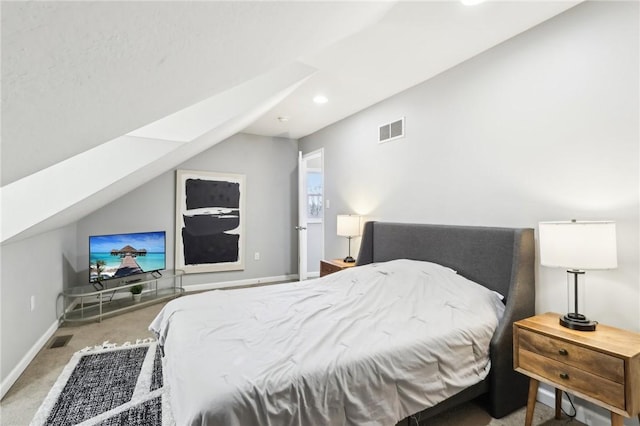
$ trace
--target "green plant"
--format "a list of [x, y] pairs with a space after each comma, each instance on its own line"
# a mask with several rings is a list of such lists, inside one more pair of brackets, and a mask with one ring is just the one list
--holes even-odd
[[142, 284], [138, 284], [131, 287], [130, 288], [130, 292], [133, 294], [141, 294], [143, 289], [143, 285]]
[[106, 263], [104, 260], [97, 260], [95, 264], [95, 265], [96, 266], [92, 265], [90, 267], [95, 267], [96, 275], [96, 281], [100, 282], [103, 278], [102, 273], [105, 269]]

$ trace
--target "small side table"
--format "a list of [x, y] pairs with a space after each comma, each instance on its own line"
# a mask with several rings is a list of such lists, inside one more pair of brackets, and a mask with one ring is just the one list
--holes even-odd
[[320, 265], [320, 277], [345, 269], [355, 266], [356, 263], [347, 263], [340, 259], [332, 259], [330, 260], [321, 260]]
[[525, 426], [531, 426], [539, 382], [550, 384], [555, 388], [555, 418], [560, 420], [562, 391], [574, 394], [610, 411], [612, 426], [623, 426], [623, 417], [640, 416], [640, 334], [600, 324], [595, 331], [577, 331], [559, 325], [559, 314], [547, 313], [514, 322], [514, 369], [530, 377], [530, 382]]

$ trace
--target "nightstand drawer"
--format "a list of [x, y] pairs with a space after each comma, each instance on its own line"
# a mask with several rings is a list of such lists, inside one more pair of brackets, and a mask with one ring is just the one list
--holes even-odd
[[618, 383], [624, 383], [624, 360], [599, 352], [557, 339], [551, 339], [544, 335], [522, 329], [519, 334], [519, 345], [520, 349], [539, 354], [543, 356], [580, 369], [586, 372], [594, 374]]
[[332, 273], [340, 271], [342, 269], [341, 267], [325, 261], [321, 261], [320, 270], [320, 275], [321, 277]]
[[338, 259], [333, 259], [331, 260], [321, 260], [320, 265], [320, 275], [321, 277], [349, 268], [354, 267], [356, 263], [347, 263], [342, 260]]
[[584, 370], [526, 350], [521, 347], [518, 353], [519, 364], [517, 370], [524, 370], [539, 376], [543, 379], [569, 389], [577, 393], [581, 393], [596, 399], [619, 409], [625, 410], [625, 391], [624, 384], [615, 382], [594, 374], [588, 372]]

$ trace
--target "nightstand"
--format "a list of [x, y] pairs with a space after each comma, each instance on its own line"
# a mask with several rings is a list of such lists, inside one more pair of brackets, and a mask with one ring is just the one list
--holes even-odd
[[611, 411], [611, 426], [623, 426], [623, 416], [627, 417], [640, 416], [640, 334], [616, 328], [598, 324], [596, 331], [577, 331], [559, 325], [559, 314], [547, 313], [518, 321], [514, 325], [514, 369], [530, 377], [530, 383], [525, 425], [530, 426], [535, 406], [539, 382], [547, 383], [555, 387], [556, 406], [555, 410], [556, 420], [561, 416], [561, 401], [562, 391], [573, 394]]
[[332, 259], [330, 260], [321, 260], [320, 265], [320, 277], [345, 269], [355, 266], [355, 263], [347, 263], [340, 259]]

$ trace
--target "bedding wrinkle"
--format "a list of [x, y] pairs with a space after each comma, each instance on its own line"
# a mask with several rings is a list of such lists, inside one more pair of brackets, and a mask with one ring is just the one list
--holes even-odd
[[494, 305], [491, 292], [441, 266], [424, 262], [399, 260], [352, 268], [308, 282], [283, 284], [274, 289], [258, 287], [234, 290], [219, 290], [176, 299], [165, 306], [150, 326], [165, 346], [166, 379], [170, 387], [174, 418], [179, 425], [279, 425], [304, 426], [317, 424], [330, 425], [391, 425], [407, 416], [437, 403], [484, 378], [488, 373], [488, 347], [500, 314]]

